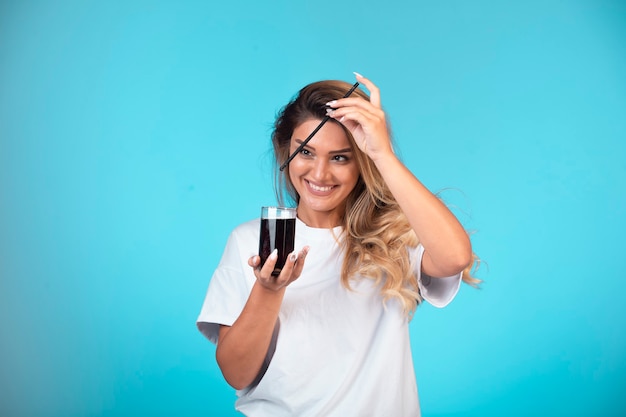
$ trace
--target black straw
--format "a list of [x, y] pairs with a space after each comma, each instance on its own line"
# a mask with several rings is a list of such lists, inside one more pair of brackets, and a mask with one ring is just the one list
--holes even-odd
[[[283, 171], [294, 157], [303, 149], [312, 138], [330, 118], [328, 115], [323, 118], [321, 122], [311, 133], [300, 145], [289, 157], [280, 167], [280, 171]], [[356, 82], [348, 91], [342, 98], [346, 98], [350, 96], [356, 89], [359, 86], [359, 82]]]

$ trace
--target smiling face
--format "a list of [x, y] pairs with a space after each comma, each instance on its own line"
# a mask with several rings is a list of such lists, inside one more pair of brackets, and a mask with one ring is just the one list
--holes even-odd
[[[290, 162], [289, 173], [290, 180], [299, 196], [298, 209], [298, 217], [309, 226], [314, 227], [326, 228], [338, 226], [344, 213], [346, 200], [355, 187], [359, 179], [359, 169], [349, 140], [342, 127], [336, 123], [332, 122], [324, 125], [308, 143], [306, 147]], [[310, 119], [297, 126], [291, 137], [290, 152], [294, 151], [321, 122], [316, 119]]]

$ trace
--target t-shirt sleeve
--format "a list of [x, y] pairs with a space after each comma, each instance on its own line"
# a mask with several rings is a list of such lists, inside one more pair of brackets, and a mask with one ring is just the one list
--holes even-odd
[[418, 245], [417, 248], [411, 250], [411, 254], [415, 267], [418, 280], [418, 286], [421, 294], [424, 299], [434, 306], [440, 308], [444, 307], [450, 303], [455, 297], [459, 290], [462, 278], [462, 271], [458, 274], [448, 277], [431, 277], [421, 272], [421, 266], [424, 249], [423, 245]]
[[240, 246], [236, 235], [233, 231], [228, 240], [221, 260], [211, 278], [201, 311], [196, 323], [199, 330], [212, 342], [217, 344], [220, 325], [231, 326], [241, 313], [249, 296], [254, 280], [254, 276], [251, 270], [244, 270], [240, 253]]

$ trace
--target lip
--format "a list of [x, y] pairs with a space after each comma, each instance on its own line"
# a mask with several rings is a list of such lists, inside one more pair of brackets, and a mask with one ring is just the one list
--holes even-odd
[[331, 194], [338, 187], [335, 185], [321, 185], [312, 183], [308, 180], [304, 180], [308, 192], [316, 196], [327, 196]]

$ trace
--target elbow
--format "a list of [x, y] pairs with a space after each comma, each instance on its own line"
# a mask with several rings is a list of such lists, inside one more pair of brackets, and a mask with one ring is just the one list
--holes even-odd
[[235, 378], [230, 378], [223, 374], [227, 383], [232, 387], [237, 390], [242, 390], [249, 386], [251, 383], [251, 381], [249, 382]]
[[431, 277], [450, 277], [459, 274], [472, 264], [474, 257], [470, 243], [466, 244], [460, 244], [456, 246], [451, 246], [443, 247], [431, 252], [426, 248], [422, 262], [422, 269]]
[[225, 357], [226, 355], [220, 350], [218, 344], [218, 348], [216, 351], [216, 360], [224, 378], [230, 386], [237, 390], [241, 390], [246, 388], [251, 385], [254, 379], [255, 375], [250, 375], [245, 370], [235, 365], [241, 362], [233, 358]]
[[463, 248], [459, 249], [453, 257], [452, 263], [456, 272], [455, 273], [459, 273], [463, 271], [472, 264], [474, 257], [471, 245], [468, 241], [468, 244]]
[[473, 255], [471, 251], [468, 254], [458, 258], [456, 261], [456, 269], [457, 273], [464, 271], [467, 267], [471, 265], [473, 259]]
[[447, 259], [445, 263], [440, 264], [435, 275], [433, 276], [440, 277], [449, 277], [457, 275], [463, 271], [469, 266], [470, 262], [467, 258], [460, 257], [453, 259]]
[[445, 262], [441, 262], [441, 269], [444, 276], [451, 276], [456, 275], [460, 273], [470, 266], [474, 258], [471, 246], [469, 244], [465, 247], [459, 248], [454, 251], [449, 253]]

